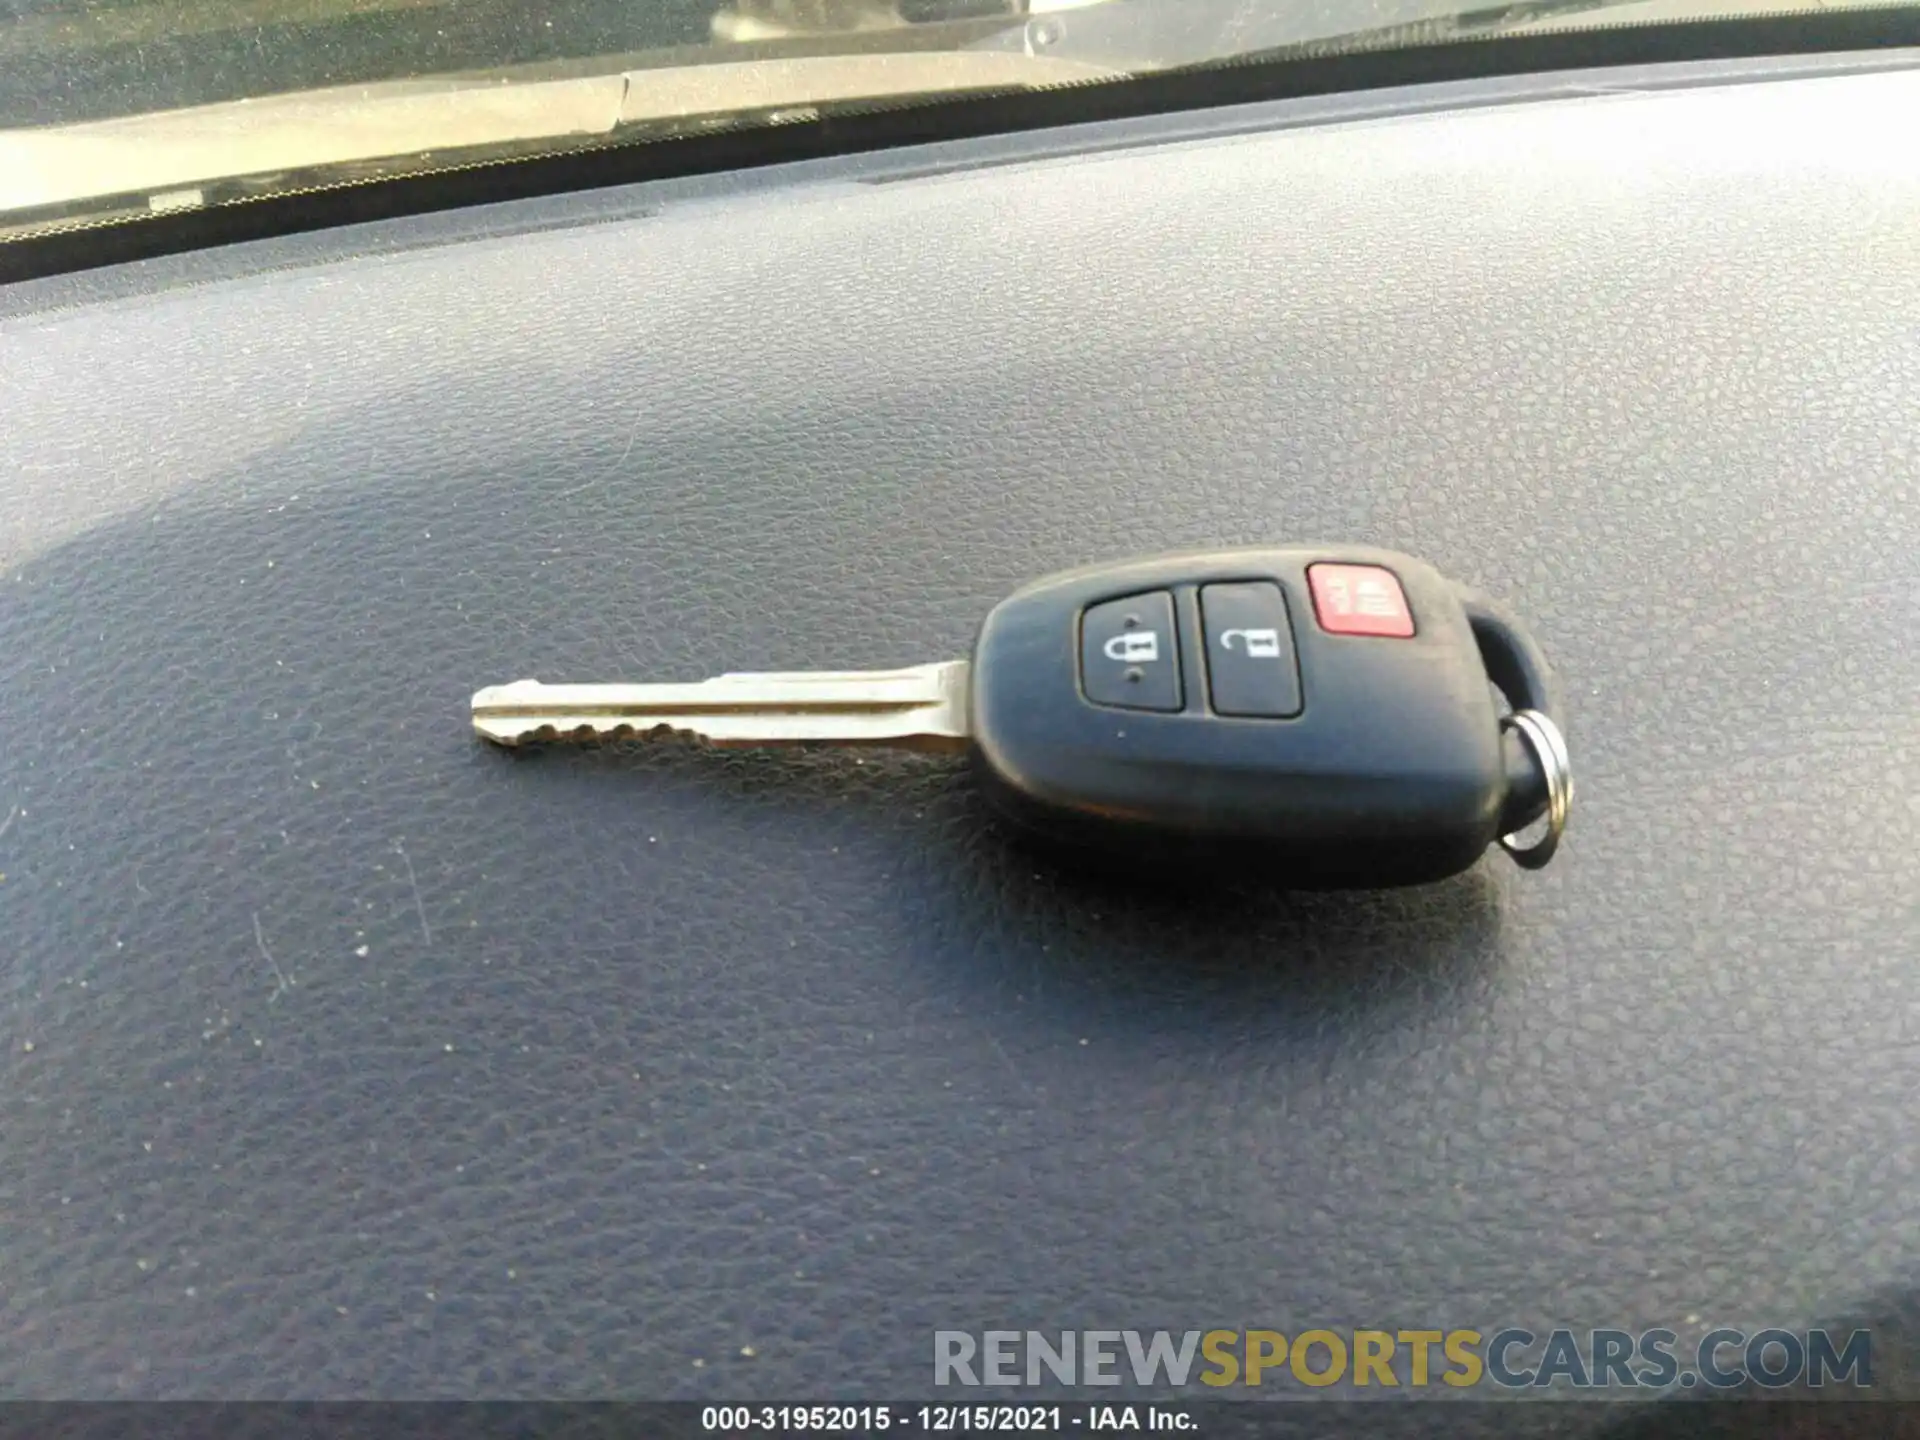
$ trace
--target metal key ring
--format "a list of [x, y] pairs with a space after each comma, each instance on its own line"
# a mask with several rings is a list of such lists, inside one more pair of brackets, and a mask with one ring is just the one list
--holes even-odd
[[1499, 844], [1522, 868], [1539, 869], [1549, 862], [1559, 845], [1573, 800], [1573, 783], [1569, 755], [1562, 735], [1552, 720], [1539, 710], [1526, 709], [1501, 716], [1501, 730], [1517, 730], [1532, 751], [1546, 782], [1548, 827], [1544, 836], [1531, 847], [1521, 847], [1517, 842], [1518, 832], [1499, 837]]

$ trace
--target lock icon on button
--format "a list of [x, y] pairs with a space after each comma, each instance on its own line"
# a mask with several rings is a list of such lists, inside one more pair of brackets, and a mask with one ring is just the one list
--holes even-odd
[[1108, 638], [1103, 647], [1104, 653], [1110, 659], [1124, 663], [1135, 664], [1157, 661], [1159, 657], [1157, 632], [1146, 630], [1134, 630]]

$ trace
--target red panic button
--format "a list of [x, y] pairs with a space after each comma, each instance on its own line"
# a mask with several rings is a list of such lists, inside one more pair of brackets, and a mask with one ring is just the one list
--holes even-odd
[[1337, 635], [1408, 638], [1416, 632], [1403, 590], [1393, 573], [1381, 567], [1325, 563], [1308, 566], [1307, 574], [1319, 626], [1326, 632]]

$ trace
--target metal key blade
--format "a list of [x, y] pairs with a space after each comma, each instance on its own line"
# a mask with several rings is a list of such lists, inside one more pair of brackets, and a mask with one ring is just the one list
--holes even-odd
[[483, 689], [472, 697], [473, 726], [487, 740], [510, 746], [546, 739], [606, 738], [629, 733], [644, 738], [670, 734], [696, 738], [719, 747], [751, 747], [808, 744], [868, 745], [930, 750], [966, 748], [969, 663], [963, 660], [890, 671], [854, 672], [734, 673], [691, 684], [548, 685], [529, 679]]

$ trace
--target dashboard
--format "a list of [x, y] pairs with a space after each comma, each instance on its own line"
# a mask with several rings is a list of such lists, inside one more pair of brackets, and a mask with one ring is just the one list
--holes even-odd
[[[1920, 72], [1887, 55], [1515, 77], [1092, 125], [536, 199], [162, 257], [0, 289], [0, 1045], [0, 1207], [7, 1219], [0, 1387], [16, 1397], [957, 1399], [934, 1385], [935, 1331], [1401, 1325], [1702, 1331], [1862, 1320], [1889, 1327], [1878, 1378], [1891, 1394], [1920, 1239], [1912, 1062], [1920, 1012], [1920, 668], [1914, 415], [1920, 398]], [[505, 755], [473, 739], [467, 697], [503, 680], [693, 679], [727, 670], [892, 668], [963, 655], [992, 604], [1039, 574], [1133, 553], [1317, 540], [1405, 549], [1527, 615], [1563, 685], [1581, 798], [1555, 865], [1524, 875], [1495, 854], [1459, 879], [1411, 890], [1312, 895], [1071, 874], [1009, 843], [953, 757], [612, 748]]]

